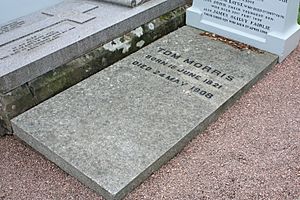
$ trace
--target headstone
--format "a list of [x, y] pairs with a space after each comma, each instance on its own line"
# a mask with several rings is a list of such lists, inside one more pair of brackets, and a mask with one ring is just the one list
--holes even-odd
[[93, 1], [69, 0], [50, 8], [15, 20], [4, 25], [0, 26], [0, 93], [6, 93], [40, 76], [101, 45], [155, 18], [184, 4], [186, 0], [152, 0], [137, 7], [131, 8], [101, 1]]
[[180, 151], [194, 136], [198, 134], [222, 111], [237, 98], [271, 67], [277, 62], [278, 57], [272, 54], [248, 50], [241, 50], [201, 35], [202, 31], [189, 27], [184, 27], [131, 55], [19, 116], [12, 120], [15, 134], [60, 167], [108, 199], [120, 199], [149, 176], [154, 171]]
[[297, 23], [298, 10], [299, 6], [299, 0], [194, 0], [193, 5], [187, 12], [187, 24], [198, 28], [204, 30], [211, 32], [242, 42], [278, 55], [280, 62], [293, 51], [298, 45], [300, 37], [300, 27]]

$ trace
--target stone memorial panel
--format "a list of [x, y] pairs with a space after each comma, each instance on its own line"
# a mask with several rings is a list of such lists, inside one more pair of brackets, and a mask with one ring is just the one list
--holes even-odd
[[6, 93], [27, 82], [64, 64], [88, 51], [93, 49], [119, 36], [185, 3], [185, 0], [152, 0], [133, 9], [123, 6], [108, 3], [101, 1], [93, 1], [69, 0], [57, 5], [53, 7], [16, 20], [0, 26], [0, 92]]
[[17, 20], [15, 21], [14, 21], [10, 23], [6, 24], [2, 26], [0, 26], [0, 35], [1, 35], [10, 31], [18, 28], [25, 24], [25, 21], [21, 20]]
[[300, 39], [300, 27], [297, 23], [299, 0], [194, 0], [193, 5], [187, 12], [187, 24], [211, 32], [245, 43], [278, 55], [280, 60], [281, 61], [295, 49]]
[[101, 194], [108, 199], [120, 199], [149, 176], [154, 171], [180, 151], [194, 136], [198, 134], [222, 111], [236, 99], [260, 77], [267, 70], [277, 62], [278, 57], [272, 54], [247, 50], [243, 51], [201, 35], [199, 30], [189, 27], [184, 27], [144, 48], [39, 105], [12, 120], [15, 134], [67, 172], [76, 177], [88, 186]]

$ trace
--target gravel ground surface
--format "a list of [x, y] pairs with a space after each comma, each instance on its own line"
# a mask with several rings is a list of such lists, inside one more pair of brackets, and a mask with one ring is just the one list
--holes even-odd
[[[293, 200], [300, 200], [300, 45], [285, 62], [276, 66], [265, 78], [260, 81], [245, 95], [238, 101], [214, 123], [209, 126], [205, 132], [197, 137], [179, 154], [155, 173], [133, 192], [127, 196], [126, 200], [139, 199], [155, 200], [166, 199], [195, 199], [199, 200], [236, 199], [263, 200], [267, 199], [278, 200], [286, 199]], [[102, 198], [65, 173], [13, 136], [0, 137], [0, 200], [16, 199], [21, 200], [26, 199], [30, 200], [41, 199], [90, 199], [101, 200]]]

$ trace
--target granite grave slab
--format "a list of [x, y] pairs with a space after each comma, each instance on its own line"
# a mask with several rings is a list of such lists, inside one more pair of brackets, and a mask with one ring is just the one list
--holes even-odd
[[260, 78], [264, 73], [278, 61], [278, 56], [269, 53], [246, 50], [241, 50], [201, 35], [201, 30], [189, 27], [183, 27], [85, 80], [65, 91], [42, 103], [12, 120], [14, 131], [16, 135], [67, 172], [108, 199], [120, 199], [143, 181], [154, 171], [180, 151], [192, 138], [198, 134], [229, 105]]
[[83, 0], [69, 0], [31, 15], [14, 20], [0, 26], [0, 92], [6, 93], [27, 82], [63, 64], [129, 31], [163, 14], [176, 8], [181, 5], [185, 4], [185, 0], [150, 0], [134, 8], [123, 6], [102, 1]]
[[148, 0], [104, 0], [104, 1], [118, 4], [127, 6], [132, 7], [138, 6], [139, 5], [147, 1], [150, 1]]
[[193, 0], [193, 6], [187, 10], [187, 24], [211, 32], [239, 41], [273, 53], [279, 55], [279, 61], [281, 61], [293, 51], [298, 45], [300, 37], [300, 27], [297, 22], [299, 4], [299, 0], [221, 0], [217, 1], [211, 0]]

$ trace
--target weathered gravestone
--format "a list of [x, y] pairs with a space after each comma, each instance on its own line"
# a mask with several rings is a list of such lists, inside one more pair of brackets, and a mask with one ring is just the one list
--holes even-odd
[[101, 45], [163, 14], [184, 4], [186, 0], [151, 0], [135, 8], [131, 8], [101, 1], [96, 1], [68, 0], [53, 7], [15, 20], [7, 23], [0, 26], [0, 93], [6, 93], [40, 76]]
[[276, 54], [279, 56], [279, 60], [281, 61], [293, 51], [299, 42], [300, 36], [300, 27], [297, 23], [299, 0], [194, 0], [193, 5], [187, 12], [187, 24], [211, 32], [239, 41]]
[[253, 84], [271, 67], [277, 62], [278, 57], [273, 54], [247, 50], [243, 51], [201, 35], [201, 31], [190, 27], [184, 27], [163, 38], [52, 98], [12, 120], [15, 134], [60, 167], [108, 199], [120, 199], [149, 176], [154, 171], [180, 151], [194, 136], [198, 134], [221, 112]]

